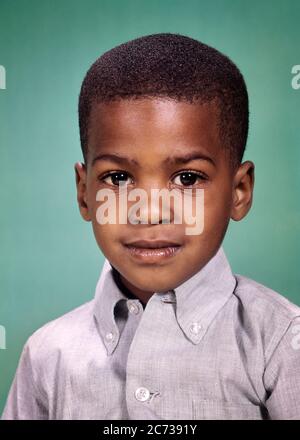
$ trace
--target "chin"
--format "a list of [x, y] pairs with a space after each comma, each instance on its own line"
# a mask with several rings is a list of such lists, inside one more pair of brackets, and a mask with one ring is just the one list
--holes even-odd
[[170, 291], [170, 285], [162, 284], [154, 284], [150, 282], [148, 283], [146, 282], [145, 284], [145, 278], [141, 284], [137, 284], [133, 283], [136, 287], [144, 291], [149, 292], [167, 292], [169, 289]]

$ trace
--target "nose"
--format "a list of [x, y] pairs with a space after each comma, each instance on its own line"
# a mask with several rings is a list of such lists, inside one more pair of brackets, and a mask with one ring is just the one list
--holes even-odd
[[174, 196], [166, 186], [156, 182], [154, 183], [150, 183], [139, 188], [136, 188], [129, 192], [128, 197], [129, 202], [134, 202], [134, 204], [128, 208], [128, 218], [130, 223], [135, 224], [141, 223], [146, 224], [169, 224], [174, 222], [174, 201], [173, 203]]

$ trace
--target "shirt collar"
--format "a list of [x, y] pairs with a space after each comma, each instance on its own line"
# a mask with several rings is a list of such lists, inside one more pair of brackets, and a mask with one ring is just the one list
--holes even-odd
[[[156, 293], [153, 295], [159, 295], [162, 301], [166, 302], [175, 303], [176, 316], [178, 324], [188, 339], [194, 344], [198, 344], [205, 334], [217, 313], [225, 304], [235, 289], [236, 283], [236, 279], [232, 272], [222, 245], [216, 253], [203, 268], [176, 288], [166, 293]], [[136, 302], [136, 305], [142, 309], [142, 305], [138, 299], [134, 300], [127, 298], [118, 287], [114, 279], [112, 267], [109, 261], [105, 259], [95, 292], [94, 314], [100, 334], [107, 350], [107, 354], [112, 354], [118, 343], [120, 335], [118, 326], [115, 320], [115, 307], [121, 300]]]
[[225, 253], [221, 245], [216, 253], [202, 269], [172, 291], [175, 297], [176, 303], [176, 316], [179, 325], [189, 340], [195, 344], [199, 343], [207, 331], [214, 318], [230, 297], [235, 289], [237, 281], [233, 274]]
[[109, 261], [105, 259], [98, 282], [96, 286], [94, 308], [94, 316], [96, 320], [98, 329], [108, 353], [111, 354], [117, 346], [120, 335], [118, 326], [115, 320], [115, 306], [122, 300], [127, 300], [127, 298], [118, 287], [114, 280], [112, 267]]

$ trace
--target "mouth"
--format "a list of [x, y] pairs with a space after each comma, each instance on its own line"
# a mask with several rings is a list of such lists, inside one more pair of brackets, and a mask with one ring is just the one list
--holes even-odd
[[154, 263], [165, 260], [168, 260], [175, 256], [181, 251], [183, 246], [177, 242], [162, 240], [140, 240], [129, 243], [125, 243], [125, 247], [131, 257], [135, 259], [145, 263]]

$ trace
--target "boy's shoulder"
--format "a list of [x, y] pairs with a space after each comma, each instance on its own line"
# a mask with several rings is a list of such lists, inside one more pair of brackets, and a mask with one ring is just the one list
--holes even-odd
[[244, 308], [248, 309], [249, 313], [252, 312], [256, 313], [258, 317], [264, 317], [276, 315], [280, 319], [289, 321], [294, 318], [300, 315], [300, 307], [292, 302], [282, 294], [263, 284], [250, 278], [240, 274], [234, 274], [237, 282], [234, 294], [241, 302]]
[[[293, 356], [297, 356], [297, 352], [300, 348], [300, 307], [292, 302], [282, 294], [265, 285], [245, 276], [238, 274], [234, 274], [237, 282], [233, 295], [238, 312], [236, 312], [239, 320], [239, 324], [240, 337], [245, 341], [251, 341], [251, 350], [249, 346], [248, 351], [253, 351], [254, 346], [259, 347], [264, 354], [264, 358], [266, 362], [273, 358], [273, 369], [276, 362], [280, 362], [284, 359], [292, 359]], [[274, 356], [275, 350], [279, 355]]]
[[77, 344], [82, 346], [82, 342], [87, 338], [95, 331], [95, 327], [93, 324], [93, 313], [94, 299], [93, 299], [48, 322], [40, 327], [31, 334], [24, 345], [30, 349], [32, 357], [38, 356], [38, 357], [42, 356], [44, 351], [50, 353], [52, 348], [53, 349], [60, 351]]
[[233, 294], [237, 304], [239, 320], [245, 334], [253, 340], [260, 341], [264, 348], [266, 359], [272, 353], [281, 341], [292, 339], [294, 334], [299, 331], [300, 317], [300, 307], [292, 302], [280, 293], [254, 280], [239, 274], [235, 274], [236, 282], [236, 287]]

